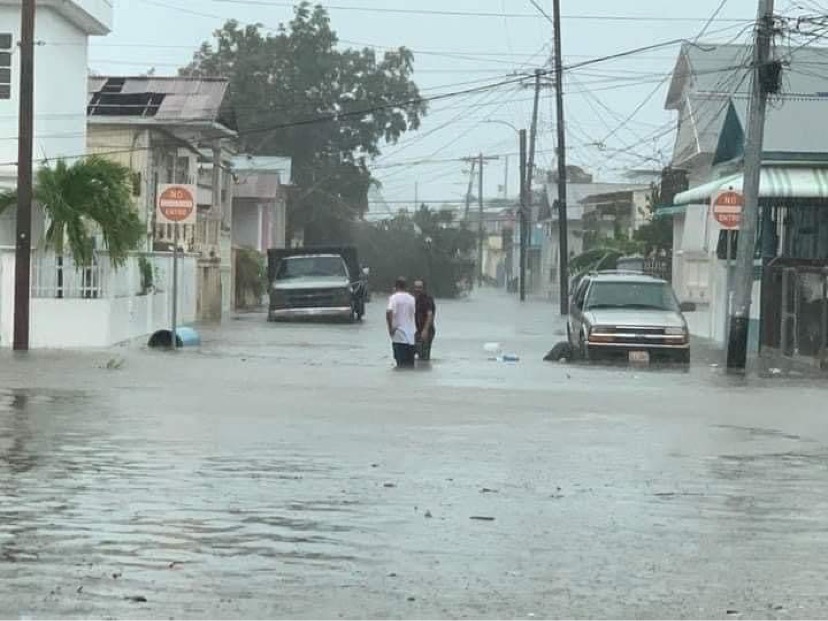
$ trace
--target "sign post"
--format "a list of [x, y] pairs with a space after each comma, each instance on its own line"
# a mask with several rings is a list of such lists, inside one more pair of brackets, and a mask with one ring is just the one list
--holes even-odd
[[733, 291], [733, 276], [732, 272], [733, 264], [733, 252], [734, 232], [740, 229], [744, 204], [744, 195], [731, 189], [718, 193], [711, 202], [711, 209], [713, 217], [727, 234], [726, 253], [726, 304], [724, 316], [724, 339], [726, 344], [729, 339], [729, 330]]
[[195, 224], [197, 220], [197, 190], [194, 185], [178, 184], [161, 184], [158, 191], [157, 214], [157, 223], [162, 224], [171, 224], [174, 230], [173, 257], [172, 297], [171, 328], [171, 345], [172, 349], [177, 349], [178, 293], [178, 255], [179, 225], [184, 224]]

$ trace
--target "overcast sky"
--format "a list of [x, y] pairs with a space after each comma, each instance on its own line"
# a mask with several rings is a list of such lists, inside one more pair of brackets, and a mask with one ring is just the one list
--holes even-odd
[[[552, 24], [527, 0], [332, 0], [322, 3], [328, 7], [342, 46], [409, 47], [415, 52], [415, 79], [424, 95], [446, 93], [498, 81], [515, 72], [529, 72], [548, 63], [552, 40]], [[458, 159], [481, 152], [502, 157], [485, 168], [485, 195], [497, 196], [506, 176], [508, 155], [510, 195], [517, 195], [517, 135], [499, 120], [521, 127], [529, 127], [532, 91], [514, 85], [435, 102], [419, 131], [408, 135], [395, 146], [388, 145], [376, 163], [375, 174], [382, 182], [384, 198], [395, 204], [413, 200], [416, 182], [421, 201], [463, 200], [468, 180], [464, 163]], [[678, 50], [677, 45], [567, 72], [566, 107], [570, 162], [585, 167], [602, 180], [615, 180], [627, 168], [658, 168], [669, 162], [674, 115], [662, 109], [668, 81]], [[193, 50], [229, 17], [244, 23], [259, 22], [273, 29], [292, 16], [290, 0], [115, 0], [115, 25], [112, 34], [92, 41], [90, 68], [105, 74], [139, 74], [153, 66], [158, 74], [171, 74], [190, 59]], [[679, 38], [695, 39], [719, 6], [722, 0], [683, 2], [672, 0], [562, 0], [564, 64], [569, 64]], [[748, 41], [756, 11], [756, 0], [728, 0], [701, 40], [719, 42]], [[537, 161], [540, 166], [554, 166], [554, 100], [552, 90], [543, 91]], [[792, 0], [777, 0], [777, 12], [794, 11]], [[551, 15], [552, 0], [535, 0]]]

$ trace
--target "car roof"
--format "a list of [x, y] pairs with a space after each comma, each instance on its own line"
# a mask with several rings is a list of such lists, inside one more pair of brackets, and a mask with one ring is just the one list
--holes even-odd
[[626, 273], [622, 272], [608, 273], [603, 273], [599, 272], [587, 275], [590, 281], [595, 282], [617, 282], [640, 283], [650, 283], [669, 284], [665, 280], [641, 273]]

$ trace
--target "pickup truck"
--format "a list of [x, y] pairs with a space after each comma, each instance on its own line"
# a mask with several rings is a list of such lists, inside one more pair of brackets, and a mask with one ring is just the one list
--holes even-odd
[[368, 294], [367, 279], [368, 270], [359, 266], [356, 248], [349, 246], [327, 246], [287, 249], [272, 249], [268, 251], [269, 308], [268, 319], [272, 321], [305, 318], [322, 318], [358, 321], [363, 318]]

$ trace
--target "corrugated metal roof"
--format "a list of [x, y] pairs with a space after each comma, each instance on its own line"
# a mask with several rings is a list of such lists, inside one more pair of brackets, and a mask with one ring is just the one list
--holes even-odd
[[[159, 122], [182, 121], [195, 121], [218, 122], [222, 105], [228, 86], [227, 79], [211, 78], [168, 77], [139, 77], [123, 77], [124, 83], [119, 92], [125, 95], [147, 93], [163, 94], [164, 98], [153, 118]], [[96, 76], [89, 78], [88, 85], [89, 103], [91, 104], [95, 94], [102, 91], [110, 76]], [[124, 114], [125, 117], [135, 116], [140, 117], [144, 116], [136, 110], [136, 114]]]

